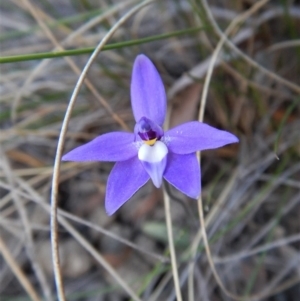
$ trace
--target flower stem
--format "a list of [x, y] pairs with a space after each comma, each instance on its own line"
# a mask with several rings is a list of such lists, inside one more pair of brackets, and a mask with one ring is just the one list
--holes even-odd
[[180, 284], [178, 274], [177, 264], [173, 236], [173, 235], [170, 206], [170, 199], [166, 191], [165, 186], [163, 189], [164, 200], [165, 212], [166, 222], [168, 237], [170, 253], [172, 269], [174, 283], [177, 300], [178, 301], [182, 301], [182, 297], [180, 288]]

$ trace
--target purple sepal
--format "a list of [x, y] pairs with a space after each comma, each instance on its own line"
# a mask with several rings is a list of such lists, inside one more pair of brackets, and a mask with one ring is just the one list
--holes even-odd
[[198, 162], [196, 158], [196, 153], [191, 154], [181, 155], [169, 153], [168, 156], [166, 169], [164, 174], [164, 178], [172, 185], [183, 193], [192, 198], [196, 199], [199, 197], [201, 189], [200, 174], [200, 167]]
[[134, 134], [130, 133], [122, 132], [113, 132], [102, 135], [87, 143], [74, 149], [62, 157], [62, 161], [111, 161], [111, 162], [127, 160], [137, 155], [138, 150], [134, 143]]
[[237, 137], [230, 133], [225, 131], [219, 130], [204, 123], [193, 121], [178, 126], [170, 130], [165, 133], [165, 140], [170, 151], [179, 154], [187, 154], [208, 149], [212, 149], [224, 146], [225, 144], [235, 143], [239, 141]]
[[135, 157], [128, 160], [116, 163], [113, 168], [108, 178], [106, 190], [105, 206], [107, 214], [111, 215], [117, 211], [123, 204], [131, 198], [136, 191], [146, 184], [150, 177], [149, 176], [140, 162], [137, 157]]
[[157, 70], [153, 64], [145, 55], [141, 54], [142, 55], [138, 55], [134, 63], [132, 74], [131, 89], [131, 100], [132, 108], [135, 119], [137, 123], [141, 118], [145, 116], [152, 120], [159, 125], [162, 126], [165, 118], [166, 112], [166, 95], [163, 83], [159, 74]]

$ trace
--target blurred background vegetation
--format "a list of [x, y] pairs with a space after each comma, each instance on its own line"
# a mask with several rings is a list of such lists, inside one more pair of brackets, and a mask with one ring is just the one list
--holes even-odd
[[[300, 133], [300, 0], [272, 0], [235, 27], [221, 51], [213, 72], [205, 109], [204, 121], [218, 128], [232, 132], [239, 137], [241, 143], [201, 153], [202, 183], [202, 201], [204, 205], [207, 231], [216, 268], [227, 289], [247, 301], [250, 295], [263, 293], [254, 300], [295, 301], [300, 299]], [[57, 143], [63, 118], [75, 84], [91, 53], [110, 28], [132, 7], [141, 2], [135, 0], [11, 0], [0, 3], [0, 69], [0, 255], [0, 301], [31, 300], [23, 284], [27, 283], [40, 300], [55, 300], [56, 296], [51, 259], [49, 217], [51, 180]], [[154, 2], [141, 10], [120, 27], [95, 61], [87, 77], [89, 84], [82, 87], [72, 114], [65, 144], [65, 152], [103, 133], [116, 130], [133, 129], [134, 122], [130, 106], [130, 81], [132, 64], [137, 54], [144, 53], [155, 63], [163, 79], [168, 95], [169, 127], [191, 120], [197, 120], [203, 85], [212, 54], [229, 23], [255, 4], [254, 0], [166, 0]], [[149, 183], [112, 217], [107, 217], [103, 205], [107, 177], [112, 167], [111, 163], [68, 163], [61, 166], [59, 193], [60, 216], [72, 225], [73, 232], [60, 225], [59, 232], [62, 270], [67, 300], [118, 301], [130, 299], [87, 249], [91, 247], [106, 259], [142, 300], [175, 300], [161, 191], [156, 189]], [[199, 221], [196, 202], [169, 187], [173, 223], [180, 278], [184, 300], [207, 301], [230, 300], [219, 287], [211, 272], [199, 234]], [[73, 233], [80, 233], [87, 241], [79, 241]], [[198, 251], [193, 257], [193, 247]]]

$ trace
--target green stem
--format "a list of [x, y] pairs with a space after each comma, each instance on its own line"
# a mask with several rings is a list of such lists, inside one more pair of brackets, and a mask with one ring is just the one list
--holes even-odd
[[[90, 46], [89, 48], [85, 48], [52, 52], [45, 52], [41, 53], [29, 54], [18, 55], [12, 56], [0, 57], [0, 64], [18, 62], [22, 61], [37, 60], [51, 58], [56, 58], [61, 57], [78, 55], [89, 54], [93, 52], [95, 48]], [[103, 51], [115, 49], [147, 43], [154, 41], [161, 40], [186, 34], [195, 34], [200, 30], [205, 28], [201, 27], [193, 27], [195, 28], [184, 29], [186, 30], [175, 31], [170, 33], [152, 36], [145, 38], [137, 39], [129, 41], [113, 43], [105, 45], [102, 50]]]

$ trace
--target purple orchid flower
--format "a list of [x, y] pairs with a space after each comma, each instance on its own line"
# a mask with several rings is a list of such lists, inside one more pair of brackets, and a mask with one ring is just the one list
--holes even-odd
[[116, 162], [108, 178], [106, 190], [105, 206], [108, 215], [112, 215], [127, 201], [151, 178], [157, 189], [161, 186], [163, 178], [183, 193], [192, 198], [198, 199], [201, 190], [200, 167], [196, 157], [196, 151], [218, 148], [230, 143], [238, 142], [238, 138], [231, 133], [214, 128], [204, 123], [194, 121], [183, 124], [165, 132], [162, 128], [166, 113], [166, 94], [161, 78], [152, 62], [144, 55], [138, 55], [134, 63], [131, 86], [131, 103], [136, 124], [133, 133], [123, 132], [114, 132], [101, 135], [90, 142], [74, 149], [61, 158], [65, 161], [105, 161]]

